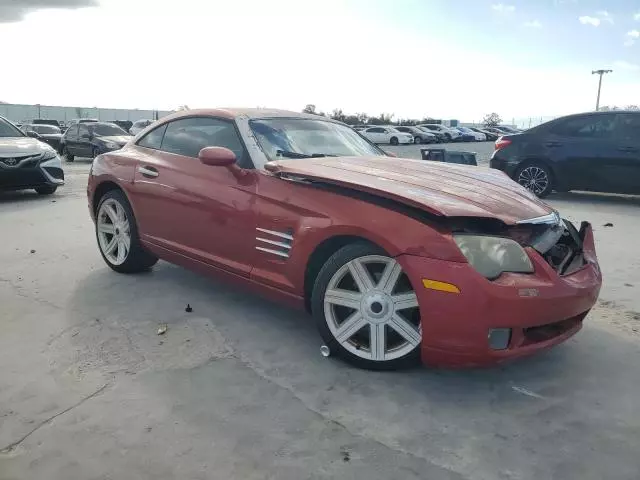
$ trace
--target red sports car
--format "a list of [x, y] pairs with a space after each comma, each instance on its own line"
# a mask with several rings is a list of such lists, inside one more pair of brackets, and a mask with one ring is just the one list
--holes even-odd
[[524, 355], [564, 341], [578, 331], [597, 298], [601, 283], [591, 226], [585, 222], [577, 229], [536, 197], [498, 170], [390, 157], [346, 125], [321, 116], [262, 109], [187, 110], [167, 117], [144, 129], [122, 149], [100, 155], [93, 161], [88, 186], [89, 209], [95, 222], [98, 245], [105, 262], [116, 272], [133, 273], [151, 268], [159, 258], [208, 274], [219, 275], [310, 311], [325, 342], [332, 352], [357, 365], [377, 369], [399, 368], [420, 358], [429, 365], [481, 365]]

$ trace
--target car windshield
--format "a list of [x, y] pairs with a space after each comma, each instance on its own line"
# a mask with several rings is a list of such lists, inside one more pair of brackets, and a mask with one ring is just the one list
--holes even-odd
[[281, 157], [294, 158], [306, 158], [316, 156], [363, 156], [367, 155], [384, 156], [384, 152], [369, 142], [349, 127], [337, 123], [321, 120], [302, 118], [273, 118], [269, 119], [251, 120], [250, 126], [265, 154], [270, 161]]
[[24, 135], [20, 130], [9, 122], [4, 120], [5, 119], [0, 118], [0, 137], [23, 137]]
[[129, 133], [117, 126], [112, 124], [89, 124], [88, 126], [93, 134], [97, 136], [115, 136], [130, 135]]
[[50, 125], [32, 125], [31, 129], [40, 134], [56, 134], [61, 133], [60, 129], [57, 127]]

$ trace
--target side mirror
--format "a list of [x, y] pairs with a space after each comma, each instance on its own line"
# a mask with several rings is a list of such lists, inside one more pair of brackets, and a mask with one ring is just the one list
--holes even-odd
[[206, 147], [200, 150], [198, 157], [203, 164], [211, 166], [229, 166], [236, 163], [236, 156], [234, 152], [227, 148], [223, 147]]
[[29, 130], [29, 131], [26, 132], [26, 135], [29, 137], [38, 139], [41, 138], [39, 134], [37, 132]]

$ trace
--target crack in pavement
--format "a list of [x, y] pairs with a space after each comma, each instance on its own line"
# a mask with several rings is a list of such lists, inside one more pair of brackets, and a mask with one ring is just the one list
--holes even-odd
[[101, 394], [110, 384], [107, 383], [88, 396], [84, 397], [76, 403], [46, 419], [41, 422], [18, 440], [0, 449], [0, 454], [5, 454], [10, 453], [14, 450], [29, 437], [38, 430], [44, 426], [50, 423], [58, 417], [65, 414], [81, 405], [87, 401]]

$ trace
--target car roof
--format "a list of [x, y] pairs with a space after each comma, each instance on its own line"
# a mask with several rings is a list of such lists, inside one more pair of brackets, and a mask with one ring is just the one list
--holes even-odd
[[183, 110], [163, 117], [163, 121], [192, 116], [214, 116], [223, 118], [234, 119], [242, 117], [251, 119], [274, 118], [302, 118], [320, 120], [336, 123], [343, 123], [324, 116], [278, 109], [264, 108], [226, 108], [208, 109], [197, 109]]

